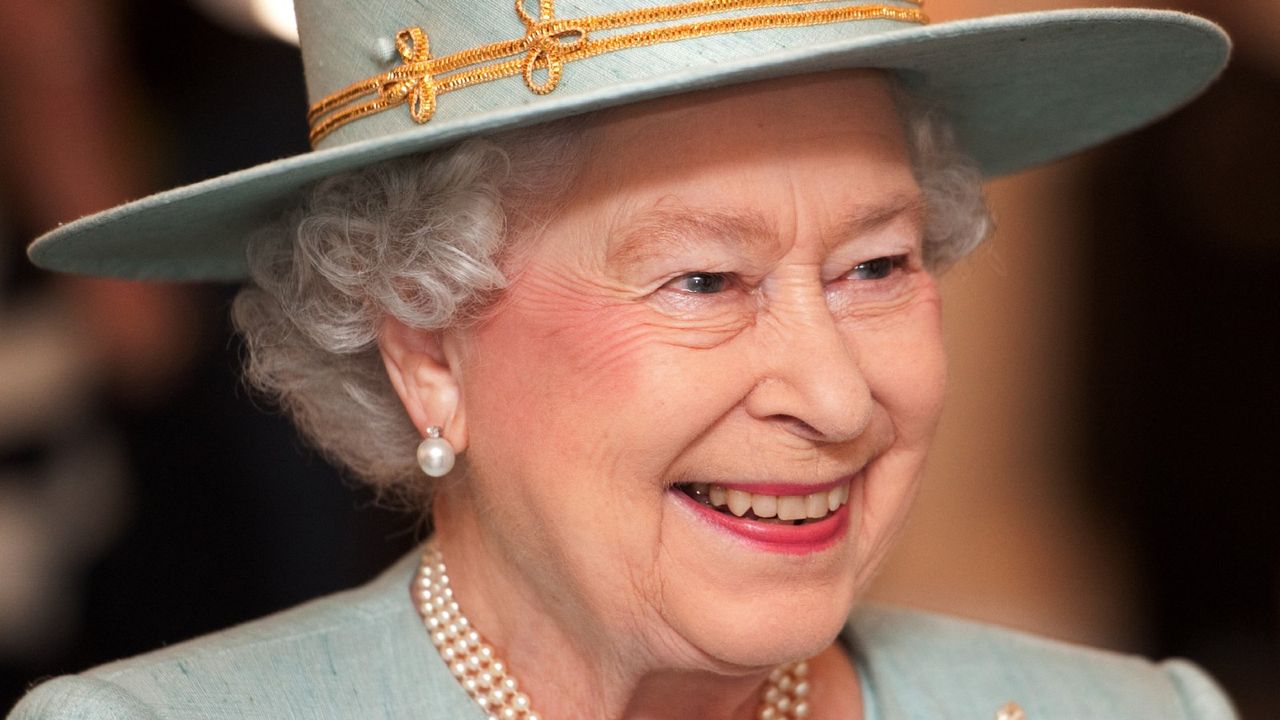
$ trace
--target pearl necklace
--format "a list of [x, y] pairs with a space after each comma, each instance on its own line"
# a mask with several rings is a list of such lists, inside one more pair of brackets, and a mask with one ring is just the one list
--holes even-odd
[[[430, 542], [425, 550], [414, 584], [414, 596], [417, 608], [432, 641], [455, 678], [472, 699], [486, 712], [489, 720], [540, 720], [541, 716], [532, 709], [529, 697], [520, 691], [518, 682], [508, 672], [505, 664], [461, 611], [453, 594], [442, 553]], [[805, 661], [783, 664], [772, 671], [762, 691], [761, 704], [756, 715], [758, 720], [804, 719], [810, 716], [808, 666]]]

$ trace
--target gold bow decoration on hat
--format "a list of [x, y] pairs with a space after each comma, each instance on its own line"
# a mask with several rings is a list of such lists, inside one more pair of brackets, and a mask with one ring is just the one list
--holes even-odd
[[429, 40], [425, 32], [416, 27], [402, 30], [396, 35], [396, 47], [403, 61], [401, 69], [410, 77], [383, 85], [381, 96], [386, 102], [398, 104], [408, 100], [410, 107], [410, 113], [415, 122], [422, 123], [429, 121], [435, 112], [437, 95], [434, 80], [430, 70], [430, 49]]
[[[869, 3], [830, 7], [832, 0], [818, 0], [807, 3], [794, 0], [699, 0], [564, 20], [555, 18], [554, 0], [539, 0], [536, 17], [526, 9], [527, 0], [516, 0], [515, 9], [526, 30], [520, 39], [496, 42], [433, 59], [427, 34], [420, 26], [398, 31], [395, 45], [403, 63], [391, 70], [353, 84], [320, 100], [309, 110], [310, 139], [313, 146], [339, 128], [360, 118], [408, 103], [412, 120], [424, 125], [434, 117], [439, 94], [519, 74], [530, 91], [543, 96], [556, 90], [569, 62], [620, 50], [728, 33], [878, 19], [924, 24], [928, 20], [918, 6], [923, 0], [897, 0], [900, 4]], [[821, 5], [826, 7], [714, 18], [709, 16], [735, 11], [799, 4]], [[589, 36], [591, 32], [643, 28], [601, 38]], [[537, 71], [546, 70], [546, 77], [538, 80]], [[687, 24], [660, 24], [691, 19]]]
[[[539, 0], [539, 17], [534, 17], [527, 12], [522, 1], [516, 0], [516, 12], [527, 28], [521, 43], [527, 50], [521, 71], [526, 84], [536, 94], [547, 94], [553, 91], [563, 73], [565, 55], [579, 47], [586, 39], [586, 28], [554, 19], [554, 0]], [[410, 27], [397, 32], [395, 45], [403, 64], [386, 75], [379, 94], [380, 100], [390, 106], [409, 102], [411, 116], [419, 125], [428, 122], [436, 111], [437, 87], [432, 73], [429, 37], [420, 27]], [[545, 80], [535, 80], [535, 71], [543, 67], [549, 72]]]
[[[526, 11], [524, 0], [516, 0], [516, 11], [526, 28], [523, 42], [528, 48], [522, 68], [522, 74], [526, 84], [533, 92], [542, 95], [552, 92], [558, 84], [562, 75], [566, 55], [579, 48], [587, 41], [587, 28], [579, 23], [558, 21], [554, 17], [554, 0], [539, 0], [539, 15], [536, 19]], [[546, 67], [547, 78], [539, 83], [534, 78], [534, 72], [541, 67]]]

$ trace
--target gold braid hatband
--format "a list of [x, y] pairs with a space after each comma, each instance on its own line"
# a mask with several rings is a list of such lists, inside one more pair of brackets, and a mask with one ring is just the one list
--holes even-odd
[[[737, 10], [794, 5], [796, 0], [704, 0], [570, 19], [555, 19], [554, 0], [538, 0], [540, 14], [535, 18], [525, 9], [525, 0], [516, 0], [516, 11], [527, 30], [523, 37], [432, 58], [427, 34], [418, 26], [399, 31], [394, 39], [402, 64], [391, 70], [353, 84], [322, 99], [310, 108], [308, 119], [312, 147], [336, 129], [366, 116], [408, 103], [413, 121], [426, 124], [434, 114], [439, 94], [506, 77], [522, 75], [526, 86], [537, 95], [551, 93], [560, 81], [566, 63], [624, 49], [721, 34], [773, 28], [787, 28], [863, 20], [882, 19], [923, 24], [928, 21], [921, 9], [882, 4], [868, 4], [700, 20], [595, 39], [589, 33], [692, 18]], [[923, 0], [900, 0], [917, 6]], [[546, 70], [541, 80], [534, 74]]]

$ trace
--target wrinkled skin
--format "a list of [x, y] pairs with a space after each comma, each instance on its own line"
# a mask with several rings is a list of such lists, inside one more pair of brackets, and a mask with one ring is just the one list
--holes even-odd
[[[922, 206], [896, 108], [884, 77], [862, 70], [770, 81], [603, 111], [586, 133], [590, 157], [564, 203], [535, 235], [499, 307], [479, 326], [436, 336], [389, 323], [381, 343], [393, 381], [419, 429], [439, 423], [468, 458], [469, 474], [443, 484], [432, 512], [463, 610], [502, 652], [544, 717], [753, 718], [762, 676], [777, 663], [815, 656], [815, 717], [860, 717], [858, 686], [851, 664], [831, 643], [883, 558], [910, 504], [940, 409], [945, 379], [937, 287], [921, 256]], [[669, 486], [691, 481], [816, 483], [861, 472], [851, 490], [849, 531], [831, 547], [801, 556], [764, 551], [695, 518]]]

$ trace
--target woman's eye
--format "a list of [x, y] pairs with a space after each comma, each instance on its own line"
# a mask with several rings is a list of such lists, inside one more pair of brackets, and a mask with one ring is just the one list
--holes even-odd
[[710, 294], [722, 292], [729, 283], [729, 276], [723, 273], [703, 272], [694, 272], [685, 274], [671, 281], [668, 286], [683, 292], [694, 294]]
[[903, 258], [893, 257], [881, 257], [858, 264], [850, 272], [848, 277], [858, 280], [877, 280], [886, 278], [890, 276]]

